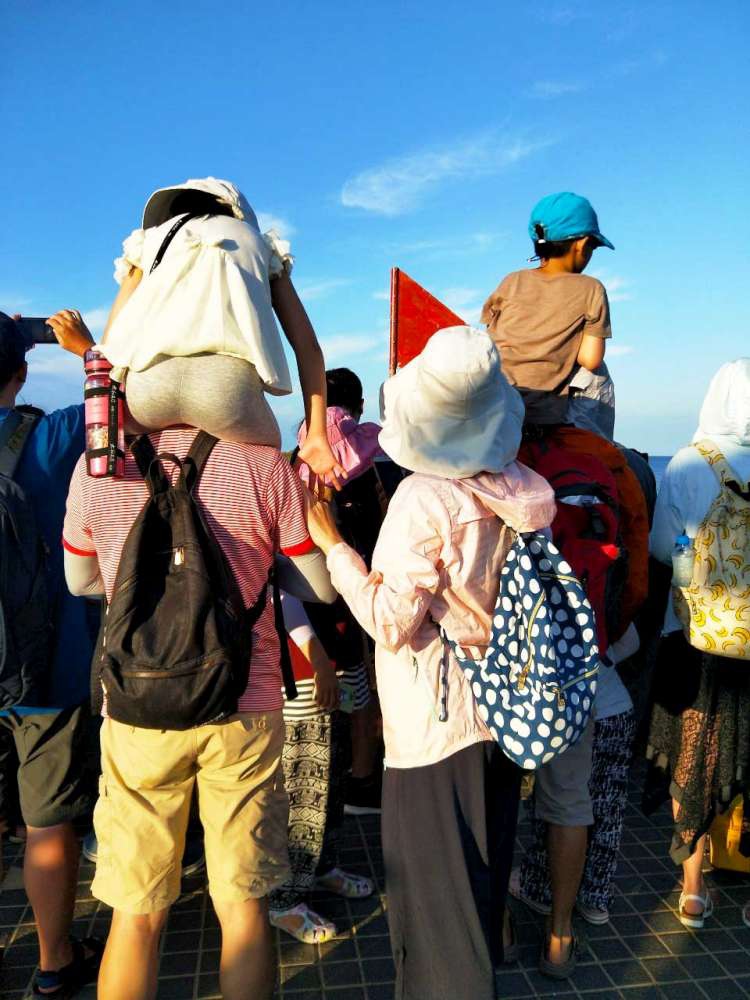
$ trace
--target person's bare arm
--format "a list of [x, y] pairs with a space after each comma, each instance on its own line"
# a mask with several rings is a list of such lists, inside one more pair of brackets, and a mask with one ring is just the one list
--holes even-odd
[[106, 343], [108, 332], [114, 320], [131, 296], [140, 283], [143, 273], [139, 267], [132, 266], [128, 274], [123, 280], [110, 312], [102, 337], [101, 343]]
[[584, 333], [579, 350], [577, 358], [578, 364], [592, 372], [596, 370], [603, 362], [605, 355], [606, 342], [605, 338]]
[[311, 323], [288, 274], [284, 272], [270, 283], [273, 307], [285, 334], [295, 354], [304, 400], [307, 429], [307, 438], [299, 454], [300, 459], [307, 464], [315, 475], [323, 478], [328, 476], [336, 487], [340, 488], [339, 477], [345, 478], [345, 474], [332, 453], [326, 434], [326, 382], [324, 357]]

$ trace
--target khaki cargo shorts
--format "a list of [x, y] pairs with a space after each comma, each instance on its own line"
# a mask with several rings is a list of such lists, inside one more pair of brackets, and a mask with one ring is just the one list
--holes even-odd
[[223, 722], [184, 731], [161, 731], [137, 728], [106, 719], [101, 730], [102, 774], [94, 821], [98, 844], [98, 860], [91, 894], [114, 909], [133, 914], [160, 912], [177, 900], [180, 892], [181, 864], [193, 790], [197, 787], [200, 818], [204, 829], [209, 892], [216, 901], [239, 902], [262, 897], [285, 881], [289, 873], [287, 846], [288, 802], [280, 763], [285, 733], [281, 711], [265, 713], [240, 713]]

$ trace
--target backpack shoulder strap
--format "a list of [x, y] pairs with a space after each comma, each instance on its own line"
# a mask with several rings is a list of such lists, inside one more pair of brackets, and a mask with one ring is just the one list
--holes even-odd
[[4, 420], [0, 429], [0, 473], [10, 478], [14, 476], [25, 446], [33, 430], [41, 417], [41, 412], [32, 408], [13, 408]]
[[750, 484], [744, 482], [734, 471], [719, 448], [710, 439], [703, 439], [693, 445], [712, 469], [722, 486], [728, 486], [735, 483], [741, 492], [750, 490]]
[[143, 434], [132, 441], [130, 448], [140, 472], [147, 484], [152, 495], [158, 492], [162, 492], [168, 489], [170, 484], [165, 475], [157, 454], [147, 434]]
[[203, 431], [199, 431], [196, 435], [185, 459], [183, 466], [182, 480], [186, 488], [190, 491], [194, 488], [214, 448], [218, 443], [218, 438]]
[[152, 273], [160, 264], [170, 244], [176, 235], [183, 226], [192, 219], [198, 217], [198, 213], [188, 213], [177, 220], [166, 235], [155, 257], [149, 272]]

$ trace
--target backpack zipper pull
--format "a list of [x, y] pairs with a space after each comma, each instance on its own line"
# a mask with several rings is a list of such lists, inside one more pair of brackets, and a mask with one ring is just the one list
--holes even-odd
[[521, 692], [525, 690], [527, 678], [530, 670], [530, 664], [527, 664], [522, 670], [518, 677], [517, 686], [518, 691]]
[[558, 709], [561, 711], [565, 709], [566, 705], [565, 698], [562, 687], [556, 688]]

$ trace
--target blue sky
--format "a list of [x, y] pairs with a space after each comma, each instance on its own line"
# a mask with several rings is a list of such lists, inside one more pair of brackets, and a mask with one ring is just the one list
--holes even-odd
[[[525, 265], [531, 249], [525, 230], [529, 209], [541, 195], [557, 190], [575, 190], [590, 197], [617, 251], [597, 250], [591, 269], [610, 289], [614, 337], [608, 355], [618, 394], [618, 437], [629, 444], [664, 455], [690, 438], [708, 379], [721, 362], [750, 352], [747, 257], [749, 211], [747, 194], [750, 15], [746, 3], [518, 3], [294, 2], [276, 5], [215, 5], [192, 3], [66, 4], [6, 0], [2, 8], [3, 59], [0, 65], [0, 113], [6, 145], [0, 164], [3, 222], [0, 232], [0, 309], [40, 316], [67, 306], [79, 307], [99, 330], [115, 292], [111, 262], [153, 188], [209, 173], [236, 181], [255, 208], [290, 238], [297, 260], [294, 277], [331, 365], [348, 365], [360, 372], [373, 405], [386, 370], [389, 268], [398, 264], [470, 322], [503, 274]], [[49, 407], [80, 399], [79, 364], [47, 346], [33, 353], [27, 400]], [[301, 411], [297, 394], [274, 404], [287, 439]]]

